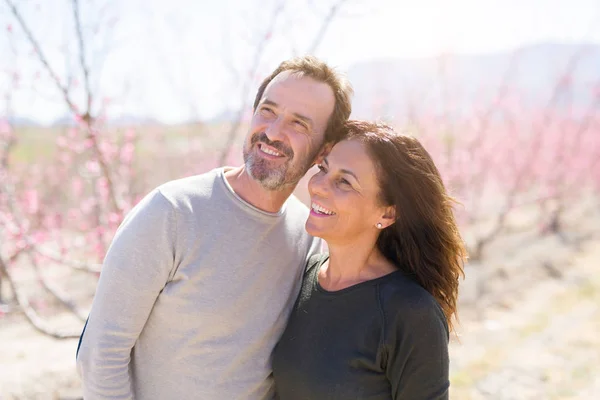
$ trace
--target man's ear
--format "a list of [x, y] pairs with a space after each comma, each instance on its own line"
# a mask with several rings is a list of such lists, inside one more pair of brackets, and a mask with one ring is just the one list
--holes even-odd
[[320, 164], [322, 163], [324, 158], [329, 154], [334, 144], [330, 142], [324, 144], [321, 150], [317, 156], [313, 165]]

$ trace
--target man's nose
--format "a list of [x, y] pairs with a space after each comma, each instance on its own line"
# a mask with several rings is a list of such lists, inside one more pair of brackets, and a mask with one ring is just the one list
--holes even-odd
[[282, 118], [280, 117], [271, 122], [265, 131], [265, 133], [270, 141], [284, 141], [283, 124]]

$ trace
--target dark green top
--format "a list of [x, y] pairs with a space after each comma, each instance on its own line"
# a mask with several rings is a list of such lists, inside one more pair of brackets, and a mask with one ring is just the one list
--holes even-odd
[[448, 400], [449, 377], [448, 329], [444, 315], [438, 303], [429, 293], [399, 270], [382, 277], [333, 292], [327, 291], [320, 286], [317, 278], [320, 267], [328, 258], [327, 254], [313, 256], [309, 261], [300, 293], [286, 329], [274, 351], [273, 370], [277, 395], [280, 400], [308, 399], [313, 400], [357, 399]]

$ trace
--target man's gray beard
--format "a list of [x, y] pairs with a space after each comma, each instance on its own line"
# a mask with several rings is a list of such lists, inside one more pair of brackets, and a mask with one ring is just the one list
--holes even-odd
[[251, 178], [258, 182], [264, 189], [271, 191], [279, 191], [287, 189], [291, 187], [295, 187], [310, 168], [313, 162], [321, 148], [314, 149], [313, 153], [309, 154], [304, 164], [299, 167], [293, 168], [292, 161], [288, 159], [284, 164], [279, 167], [270, 167], [267, 161], [256, 156], [252, 149], [248, 150], [244, 147], [243, 152], [243, 157], [246, 169]]
[[270, 168], [264, 160], [257, 158], [254, 153], [249, 154], [245, 152], [244, 157], [245, 165], [249, 175], [265, 189], [271, 191], [276, 191], [283, 190], [289, 187], [297, 184], [304, 174], [297, 176], [293, 175], [300, 175], [292, 173], [290, 177], [290, 168], [289, 161], [277, 168]]

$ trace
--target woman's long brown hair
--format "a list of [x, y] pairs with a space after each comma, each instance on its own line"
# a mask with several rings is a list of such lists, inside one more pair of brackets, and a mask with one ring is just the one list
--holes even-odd
[[396, 132], [389, 126], [379, 123], [351, 120], [346, 123], [346, 139], [358, 140], [365, 145], [376, 167], [380, 188], [380, 200], [382, 204], [395, 206], [396, 221], [380, 233], [377, 242], [377, 246], [384, 256], [411, 276], [438, 301], [445, 315], [449, 328], [453, 330], [453, 320], [456, 316], [459, 278], [464, 275], [463, 265], [467, 255], [453, 212], [453, 207], [456, 201], [448, 194], [439, 172], [430, 155], [416, 138]]

